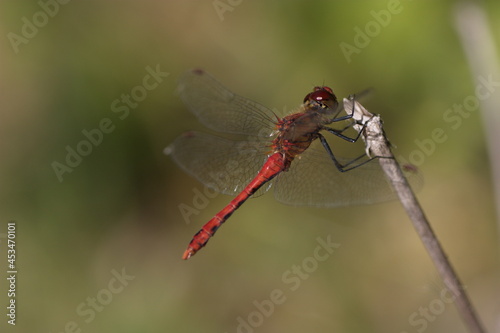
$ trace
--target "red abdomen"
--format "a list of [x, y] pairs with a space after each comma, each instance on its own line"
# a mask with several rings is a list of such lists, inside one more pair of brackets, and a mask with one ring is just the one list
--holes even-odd
[[208, 222], [196, 233], [182, 257], [184, 260], [188, 259], [203, 247], [215, 233], [217, 230], [233, 213], [240, 206], [263, 185], [275, 177], [281, 172], [288, 168], [287, 161], [281, 153], [273, 153], [267, 160], [255, 178], [245, 187], [241, 193], [237, 196], [224, 208]]

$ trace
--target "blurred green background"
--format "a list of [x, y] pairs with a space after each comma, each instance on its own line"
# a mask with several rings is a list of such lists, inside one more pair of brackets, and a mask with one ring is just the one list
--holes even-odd
[[[231, 199], [219, 194], [187, 221], [180, 215], [179, 204], [193, 206], [194, 193], [205, 188], [179, 168], [161, 151], [183, 131], [202, 128], [176, 96], [177, 77], [190, 68], [202, 67], [235, 92], [278, 110], [293, 110], [314, 85], [330, 84], [341, 97], [373, 86], [375, 92], [365, 105], [373, 112], [382, 114], [390, 141], [397, 146], [395, 154], [407, 159], [419, 147], [415, 141], [429, 139], [434, 128], [442, 128], [448, 137], [418, 163], [426, 183], [418, 197], [479, 312], [489, 329], [499, 329], [499, 248], [491, 177], [480, 112], [472, 112], [455, 131], [442, 117], [446, 110], [474, 93], [475, 85], [454, 26], [455, 1], [402, 1], [384, 25], [378, 24], [372, 12], [388, 11], [388, 1], [71, 1], [66, 4], [44, 1], [1, 1], [1, 60], [0, 179], [0, 270], [1, 331], [38, 332], [362, 332], [466, 332], [454, 306], [442, 300], [443, 285], [399, 202], [352, 208], [322, 209], [288, 207], [277, 203], [271, 194], [247, 202], [218, 233], [208, 246], [188, 262], [180, 258], [193, 234]], [[17, 326], [6, 325], [6, 245], [7, 221], [17, 222]], [[74, 149], [86, 138], [83, 132], [98, 129], [103, 119], [109, 119], [110, 133], [104, 133], [100, 143], [89, 148], [91, 152], [58, 179], [53, 162], [66, 164], [67, 148]], [[141, 101], [116, 113], [112, 103], [141, 85], [150, 68], [166, 73]], [[341, 246], [304, 276], [293, 272], [294, 265], [308, 264], [321, 237]], [[500, 4], [493, 0], [484, 2], [497, 46], [500, 41]], [[364, 30], [369, 22], [374, 28], [373, 36], [347, 58], [339, 45], [356, 45], [356, 29]], [[282, 291], [281, 303], [269, 308], [272, 290]], [[40, 25], [29, 28], [27, 21]]]

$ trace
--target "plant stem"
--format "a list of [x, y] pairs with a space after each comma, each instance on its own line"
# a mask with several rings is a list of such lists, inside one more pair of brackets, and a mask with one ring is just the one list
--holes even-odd
[[378, 158], [379, 162], [400, 200], [436, 267], [446, 286], [455, 296], [454, 300], [459, 312], [471, 333], [486, 333], [474, 309], [464, 288], [431, 227], [422, 209], [404, 175], [390, 148], [390, 144], [385, 135], [382, 123], [380, 116], [371, 114], [360, 104], [352, 99], [344, 99], [345, 110], [352, 110], [352, 103], [356, 104], [353, 118], [357, 122], [353, 127], [359, 131], [363, 131], [362, 136], [365, 142], [366, 147], [366, 151], [369, 156], [381, 156], [390, 158]]

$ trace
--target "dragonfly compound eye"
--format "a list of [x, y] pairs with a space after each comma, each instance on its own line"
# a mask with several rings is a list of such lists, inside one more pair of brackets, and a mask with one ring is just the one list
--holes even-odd
[[337, 103], [337, 99], [333, 92], [331, 88], [323, 86], [324, 87], [314, 87], [314, 91], [308, 94], [304, 99], [304, 103], [308, 102], [315, 102], [319, 104], [323, 107], [327, 107], [329, 106], [336, 105]]

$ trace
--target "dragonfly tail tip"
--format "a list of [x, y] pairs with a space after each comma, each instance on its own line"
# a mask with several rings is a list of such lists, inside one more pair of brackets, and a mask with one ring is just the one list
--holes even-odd
[[183, 254], [182, 259], [184, 260], [188, 260], [193, 254], [194, 256], [194, 253], [192, 249], [190, 248], [188, 248]]

